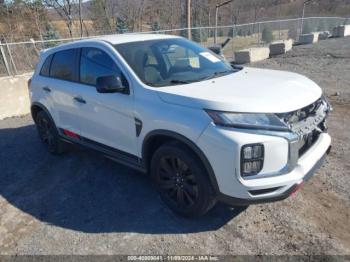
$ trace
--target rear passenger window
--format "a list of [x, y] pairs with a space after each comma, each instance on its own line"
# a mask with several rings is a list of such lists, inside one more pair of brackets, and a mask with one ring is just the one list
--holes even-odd
[[108, 54], [101, 50], [96, 48], [82, 48], [80, 64], [80, 82], [85, 84], [92, 85], [96, 86], [96, 78], [103, 76], [112, 76], [120, 77], [125, 85], [126, 79], [122, 75], [120, 70]]
[[53, 55], [50, 55], [50, 56], [46, 58], [45, 62], [44, 62], [40, 72], [40, 75], [45, 76], [47, 76], [47, 78], [50, 74], [50, 68], [51, 62]]
[[56, 78], [64, 80], [73, 81], [75, 81], [75, 63], [76, 49], [70, 49], [68, 50], [60, 51], [54, 54], [51, 65], [50, 76]]

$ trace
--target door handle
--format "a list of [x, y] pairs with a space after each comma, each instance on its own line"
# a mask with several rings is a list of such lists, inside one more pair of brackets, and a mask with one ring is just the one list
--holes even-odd
[[74, 100], [77, 102], [84, 104], [86, 104], [86, 102], [83, 98], [79, 97], [74, 97]]
[[49, 93], [50, 91], [51, 93], [51, 89], [48, 87], [46, 86], [42, 88], [44, 91]]

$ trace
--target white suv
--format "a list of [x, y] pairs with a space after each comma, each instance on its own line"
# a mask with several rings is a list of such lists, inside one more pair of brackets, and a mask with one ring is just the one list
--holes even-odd
[[331, 138], [327, 133], [326, 120], [330, 107], [319, 86], [305, 77], [294, 73], [232, 66], [211, 51], [183, 38], [165, 35], [132, 34], [103, 37], [66, 44], [42, 52], [40, 61], [30, 82], [31, 112], [41, 138], [51, 153], [61, 153], [68, 142], [93, 148], [109, 158], [141, 171], [149, 173], [166, 204], [173, 210], [185, 216], [203, 216], [218, 200], [234, 205], [246, 205], [284, 199], [297, 190], [314, 172], [321, 164], [331, 145]]

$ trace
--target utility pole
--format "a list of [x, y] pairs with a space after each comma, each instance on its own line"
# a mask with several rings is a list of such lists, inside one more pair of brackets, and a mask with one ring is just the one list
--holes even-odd
[[310, 3], [310, 2], [314, 0], [307, 0], [305, 1], [304, 1], [303, 5], [303, 9], [301, 23], [300, 34], [303, 34], [303, 30], [304, 20], [306, 5]]
[[79, 13], [80, 29], [80, 36], [82, 39], [83, 35], [83, 27], [82, 12], [82, 0], [79, 0]]
[[188, 39], [191, 40], [191, 0], [187, 0], [187, 21]]
[[234, 0], [229, 0], [227, 1], [226, 1], [222, 3], [216, 5], [215, 16], [215, 28], [214, 43], [216, 46], [217, 42], [217, 37], [218, 21], [218, 14], [219, 8], [232, 2]]

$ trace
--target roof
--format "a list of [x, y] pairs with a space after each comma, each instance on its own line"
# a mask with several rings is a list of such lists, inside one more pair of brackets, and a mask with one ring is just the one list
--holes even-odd
[[109, 42], [112, 44], [120, 44], [134, 42], [140, 41], [157, 40], [173, 38], [180, 38], [177, 36], [161, 34], [150, 34], [144, 33], [146, 34], [137, 33], [139, 34], [119, 34], [104, 36], [99, 37], [91, 39], [89, 40], [100, 40]]
[[45, 54], [49, 55], [53, 52], [68, 48], [73, 48], [81, 46], [81, 44], [89, 42], [90, 43], [96, 41], [104, 41], [108, 42], [113, 45], [133, 42], [153, 40], [169, 39], [174, 38], [181, 38], [178, 36], [169, 35], [161, 34], [146, 34], [148, 33], [143, 34], [139, 33], [135, 34], [119, 34], [104, 36], [102, 36], [80, 40], [75, 41], [59, 45], [55, 47], [50, 48], [43, 50], [41, 50], [41, 55]]

